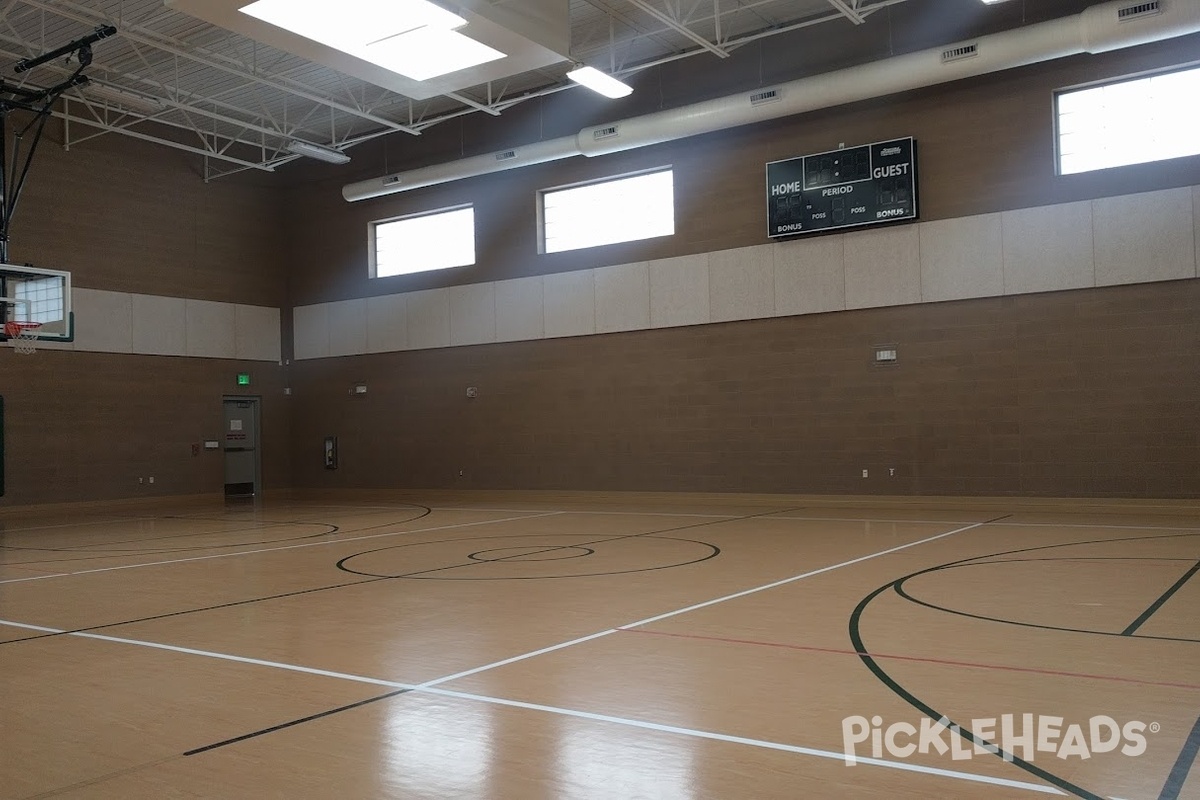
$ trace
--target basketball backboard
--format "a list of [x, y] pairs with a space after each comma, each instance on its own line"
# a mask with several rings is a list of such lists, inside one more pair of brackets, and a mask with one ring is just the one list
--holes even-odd
[[[36, 339], [46, 341], [74, 341], [74, 321], [71, 302], [71, 277], [70, 272], [7, 264], [0, 264], [0, 322], [40, 323], [36, 330]], [[9, 339], [0, 325], [0, 342]]]

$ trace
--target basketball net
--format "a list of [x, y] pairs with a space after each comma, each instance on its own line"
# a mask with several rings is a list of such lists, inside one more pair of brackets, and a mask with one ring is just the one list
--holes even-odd
[[9, 321], [4, 324], [4, 332], [11, 342], [16, 353], [22, 355], [31, 355], [36, 353], [37, 331], [42, 323], [30, 322], [19, 322]]

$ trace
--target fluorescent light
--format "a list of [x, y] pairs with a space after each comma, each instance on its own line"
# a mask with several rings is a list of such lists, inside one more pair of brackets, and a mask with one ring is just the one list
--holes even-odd
[[82, 88], [85, 97], [104, 100], [129, 110], [147, 113], [157, 113], [164, 109], [163, 103], [156, 98], [151, 97], [126, 91], [119, 88], [89, 81]]
[[239, 9], [244, 13], [275, 26], [419, 81], [451, 73], [504, 57], [504, 53], [455, 31], [467, 24], [467, 20], [426, 0], [340, 0], [334, 13], [326, 0], [258, 0]]
[[583, 66], [567, 73], [567, 77], [609, 98], [618, 98], [628, 96], [633, 90], [626, 84], [590, 66]]
[[301, 141], [291, 141], [287, 147], [289, 152], [334, 164], [344, 164], [350, 161], [350, 157], [341, 151], [316, 145]]

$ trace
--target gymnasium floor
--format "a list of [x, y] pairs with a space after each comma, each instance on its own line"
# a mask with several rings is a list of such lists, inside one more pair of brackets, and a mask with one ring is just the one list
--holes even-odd
[[[1024, 798], [1048, 795], [1153, 800], [1200, 797], [1200, 511], [1199, 503], [885, 500], [763, 496], [433, 493], [387, 500], [333, 499], [3, 511], [0, 521], [0, 797], [84, 798]], [[998, 755], [973, 746], [969, 737], [989, 738], [1007, 749]]]

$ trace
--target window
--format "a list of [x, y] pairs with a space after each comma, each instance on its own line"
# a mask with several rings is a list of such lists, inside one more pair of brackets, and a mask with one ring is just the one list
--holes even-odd
[[674, 234], [674, 211], [673, 172], [669, 168], [652, 172], [559, 189], [546, 190], [541, 193], [542, 252], [552, 253]]
[[374, 222], [370, 226], [370, 261], [371, 277], [386, 277], [470, 265], [475, 263], [475, 240], [473, 206], [462, 207]]
[[14, 317], [25, 321], [44, 323], [52, 323], [62, 320], [65, 316], [63, 306], [63, 282], [59, 277], [36, 278], [32, 277], [15, 283], [15, 299], [27, 301], [26, 312], [27, 320], [20, 316]]
[[1196, 134], [1200, 119], [1195, 98], [1200, 97], [1200, 67], [1181, 70], [1057, 93], [1056, 104], [1059, 166], [1062, 175], [1200, 154], [1200, 138]]

